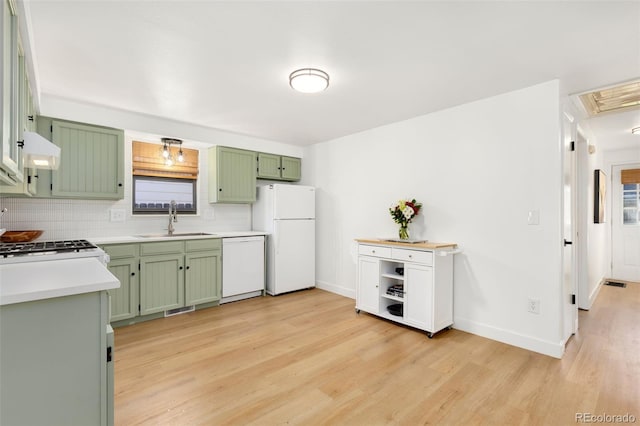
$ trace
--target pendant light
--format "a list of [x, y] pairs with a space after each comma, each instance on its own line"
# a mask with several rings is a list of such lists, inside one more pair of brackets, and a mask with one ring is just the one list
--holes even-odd
[[181, 163], [184, 162], [184, 155], [181, 147], [182, 145], [182, 140], [170, 138], [162, 138], [163, 145], [162, 156], [165, 160], [165, 166], [172, 166], [174, 163], [174, 159], [171, 153], [171, 145], [178, 145], [179, 149], [177, 159], [177, 161]]

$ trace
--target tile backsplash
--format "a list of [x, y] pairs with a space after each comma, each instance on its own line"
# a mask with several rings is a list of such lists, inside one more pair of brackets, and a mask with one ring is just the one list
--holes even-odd
[[[86, 200], [32, 198], [0, 198], [0, 207], [9, 209], [1, 218], [0, 227], [9, 230], [24, 230], [37, 229], [45, 231], [39, 240], [88, 239], [102, 237], [134, 235], [144, 233], [161, 233], [167, 229], [168, 215], [159, 215], [131, 216], [130, 201]], [[200, 215], [178, 215], [178, 222], [174, 224], [176, 232], [204, 232], [243, 231], [251, 229], [251, 205], [246, 205], [201, 203], [199, 207]], [[111, 221], [111, 209], [125, 210], [125, 222]]]

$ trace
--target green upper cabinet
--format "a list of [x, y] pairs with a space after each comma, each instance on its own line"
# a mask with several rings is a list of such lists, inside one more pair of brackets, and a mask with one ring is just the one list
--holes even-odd
[[124, 199], [124, 132], [121, 130], [42, 117], [38, 117], [37, 122], [38, 133], [50, 140], [61, 148], [61, 156], [59, 169], [52, 171], [39, 170], [38, 175], [38, 196], [62, 198], [97, 199]]
[[261, 153], [257, 153], [257, 160], [258, 164], [257, 171], [257, 177], [260, 179], [282, 180], [289, 181], [298, 181], [301, 177], [301, 159], [296, 157], [280, 156], [275, 154]]
[[258, 153], [257, 156], [258, 165], [257, 176], [260, 179], [272, 179], [276, 180], [280, 179], [281, 175], [280, 157], [279, 155], [263, 153]]
[[281, 156], [281, 176], [283, 180], [292, 181], [299, 181], [301, 178], [301, 159], [293, 157]]
[[220, 146], [209, 148], [208, 168], [209, 200], [210, 203], [253, 203], [256, 199], [256, 153], [252, 151]]
[[25, 62], [24, 55], [19, 38], [18, 21], [15, 11], [8, 0], [2, 0], [2, 7], [0, 11], [0, 16], [2, 36], [2, 54], [0, 58], [0, 116], [2, 121], [0, 135], [0, 181], [12, 185], [23, 182], [23, 164], [22, 151], [17, 142], [22, 140], [23, 125], [22, 113], [24, 109], [24, 91]]
[[120, 130], [53, 120], [52, 127], [52, 141], [61, 148], [60, 168], [53, 172], [52, 187], [52, 195], [58, 197], [108, 199], [124, 199], [124, 132]]

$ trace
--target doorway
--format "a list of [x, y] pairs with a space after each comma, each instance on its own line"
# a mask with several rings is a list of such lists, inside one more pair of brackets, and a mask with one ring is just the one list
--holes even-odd
[[611, 270], [610, 277], [615, 280], [640, 282], [640, 163], [635, 164], [617, 165], [612, 166], [611, 173]]

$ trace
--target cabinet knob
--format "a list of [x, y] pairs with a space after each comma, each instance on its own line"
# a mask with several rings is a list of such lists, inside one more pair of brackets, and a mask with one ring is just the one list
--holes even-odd
[[183, 270], [183, 266], [181, 266], [180, 265], [179, 270]]
[[372, 250], [372, 253], [376, 253], [376, 251], [374, 250]]
[[186, 266], [186, 269], [189, 270], [190, 268], [190, 266]]
[[124, 185], [122, 183], [118, 183], [118, 186], [121, 187]]
[[131, 276], [135, 276], [135, 272], [131, 272]]
[[222, 188], [219, 188], [219, 192], [222, 192]]
[[412, 258], [412, 257], [411, 253], [408, 257], [411, 258]]

